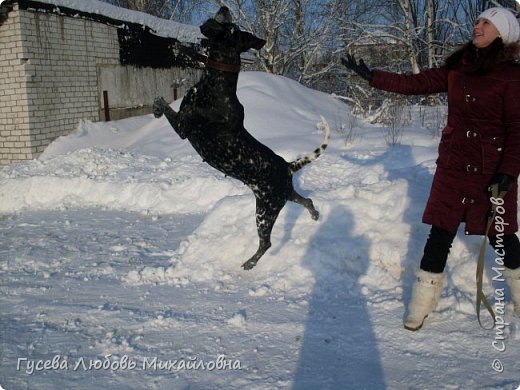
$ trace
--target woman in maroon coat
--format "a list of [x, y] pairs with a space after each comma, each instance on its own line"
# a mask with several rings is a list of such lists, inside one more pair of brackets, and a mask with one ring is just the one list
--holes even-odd
[[515, 233], [518, 229], [517, 218], [517, 179], [520, 172], [520, 66], [514, 61], [519, 52], [520, 27], [515, 16], [505, 8], [490, 8], [480, 15], [474, 27], [472, 40], [459, 50], [450, 55], [442, 67], [423, 71], [418, 74], [399, 74], [376, 70], [372, 71], [360, 60], [358, 64], [352, 56], [342, 59], [343, 64], [370, 82], [371, 86], [382, 90], [410, 95], [448, 92], [448, 118], [439, 146], [439, 155], [430, 195], [423, 216], [423, 222], [432, 225], [412, 293], [412, 297], [404, 324], [408, 330], [418, 330], [422, 325], [426, 316], [435, 309], [441, 293], [444, 279], [444, 270], [451, 245], [461, 222], [465, 222], [466, 234], [484, 235], [490, 206], [489, 187], [497, 183], [500, 190], [507, 191], [503, 205], [502, 224], [494, 223], [488, 235], [491, 244], [499, 254], [504, 252], [505, 275], [512, 292], [516, 315], [520, 317], [520, 243]]

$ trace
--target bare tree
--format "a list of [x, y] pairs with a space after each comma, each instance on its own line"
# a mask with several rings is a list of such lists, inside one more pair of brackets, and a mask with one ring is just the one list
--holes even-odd
[[336, 0], [214, 0], [220, 5], [225, 5], [233, 10], [235, 18], [243, 28], [254, 33], [266, 40], [266, 44], [259, 54], [261, 69], [267, 72], [288, 76], [308, 85], [326, 74], [337, 62], [323, 61], [332, 50], [331, 37], [334, 37], [335, 13], [342, 1]]
[[405, 45], [407, 57], [410, 63], [411, 68], [414, 73], [418, 73], [420, 70], [416, 52], [414, 39], [416, 36], [415, 30], [416, 31], [413, 21], [417, 19], [417, 13], [415, 15], [416, 7], [412, 7], [411, 0], [397, 0], [398, 5], [402, 12], [402, 16], [404, 20], [403, 25], [401, 28], [403, 36], [403, 41]]

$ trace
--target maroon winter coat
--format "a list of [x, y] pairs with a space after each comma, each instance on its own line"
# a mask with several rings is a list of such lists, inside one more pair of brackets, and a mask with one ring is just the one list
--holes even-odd
[[[506, 174], [516, 179], [520, 172], [520, 66], [511, 61], [500, 63], [483, 76], [464, 73], [463, 65], [451, 70], [444, 67], [427, 70], [415, 75], [402, 75], [378, 70], [374, 70], [371, 86], [387, 91], [413, 95], [448, 92], [448, 117], [439, 146], [439, 155], [430, 195], [423, 216], [423, 222], [455, 233], [461, 221], [466, 223], [466, 234], [484, 234], [490, 204], [487, 189], [493, 174], [498, 173]], [[505, 231], [498, 232], [508, 234], [518, 231], [517, 216], [517, 180], [505, 197], [504, 208]], [[498, 234], [493, 227], [489, 234], [494, 235]]]

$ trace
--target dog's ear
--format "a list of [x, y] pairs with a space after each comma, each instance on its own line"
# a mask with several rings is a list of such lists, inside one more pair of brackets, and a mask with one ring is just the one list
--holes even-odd
[[220, 37], [224, 36], [224, 35], [228, 30], [225, 26], [220, 23], [219, 23], [214, 19], [208, 19], [204, 24], [200, 26], [200, 30], [202, 34], [206, 37], [210, 39], [217, 39]]
[[242, 51], [246, 51], [252, 48], [253, 49], [259, 50], [265, 45], [266, 41], [253, 35], [253, 34], [246, 32], [240, 32], [240, 37], [242, 49]]
[[213, 39], [222, 39], [225, 34], [229, 34], [235, 27], [232, 23], [232, 16], [230, 11], [228, 7], [222, 6], [216, 14], [214, 18], [208, 19], [200, 28], [202, 34], [208, 38]]
[[232, 17], [231, 11], [228, 7], [222, 6], [216, 14], [214, 18], [216, 21], [222, 24], [230, 24], [233, 22]]

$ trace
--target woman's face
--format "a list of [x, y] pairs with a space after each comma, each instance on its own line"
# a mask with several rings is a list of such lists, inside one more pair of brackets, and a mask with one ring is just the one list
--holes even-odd
[[472, 41], [475, 47], [480, 48], [484, 48], [488, 46], [500, 35], [498, 31], [493, 23], [487, 19], [482, 18], [477, 20], [474, 26], [473, 33], [473, 39]]

